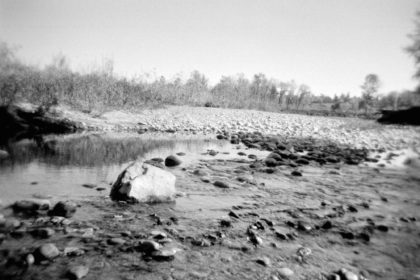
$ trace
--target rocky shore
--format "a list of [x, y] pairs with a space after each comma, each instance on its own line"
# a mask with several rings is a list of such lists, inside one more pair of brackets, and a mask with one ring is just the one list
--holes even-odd
[[[419, 174], [417, 167], [402, 169], [387, 168], [378, 162], [385, 157], [390, 163], [397, 155], [388, 151], [403, 148], [417, 149], [419, 142], [419, 131], [411, 127], [381, 127], [373, 122], [350, 119], [314, 117], [236, 110], [172, 107], [135, 114], [112, 112], [91, 120], [84, 117], [83, 125], [92, 129], [133, 130], [143, 133], [159, 130], [169, 133], [211, 133], [220, 141], [228, 141], [238, 149], [226, 159], [218, 150], [206, 150], [206, 155], [211, 157], [192, 164], [183, 163], [183, 157], [189, 150], [148, 160], [146, 164], [169, 173], [176, 178], [176, 191], [168, 202], [138, 203], [125, 191], [126, 196], [87, 198], [81, 201], [57, 201], [41, 200], [19, 201], [2, 209], [0, 217], [0, 278], [9, 279], [248, 279], [337, 279], [341, 280], [370, 279], [416, 279], [420, 278], [418, 249], [420, 230]], [[116, 177], [112, 188], [118, 189], [140, 175], [148, 176], [141, 167], [133, 169], [133, 175]], [[195, 202], [195, 207], [185, 209], [184, 201]], [[261, 157], [256, 151], [266, 151], [267, 156]]]

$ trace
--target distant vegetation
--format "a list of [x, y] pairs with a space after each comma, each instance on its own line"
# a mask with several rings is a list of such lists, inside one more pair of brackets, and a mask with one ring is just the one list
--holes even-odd
[[253, 79], [249, 80], [242, 75], [232, 76], [224, 76], [215, 86], [210, 86], [206, 77], [198, 71], [192, 72], [189, 78], [185, 80], [177, 78], [171, 80], [161, 77], [152, 81], [141, 78], [133, 79], [119, 77], [113, 73], [113, 64], [109, 63], [100, 69], [81, 74], [70, 70], [64, 56], [56, 57], [50, 64], [43, 68], [26, 65], [17, 58], [14, 50], [4, 43], [0, 43], [0, 106], [23, 100], [37, 104], [47, 109], [56, 104], [65, 104], [81, 111], [99, 113], [112, 109], [134, 109], [157, 105], [168, 104], [214, 107], [241, 108], [274, 111], [301, 112], [312, 114], [350, 116], [368, 116], [381, 109], [395, 109], [404, 108], [420, 104], [420, 95], [408, 91], [402, 92], [393, 92], [383, 95], [378, 94], [380, 83], [379, 78], [374, 74], [367, 75], [364, 83], [361, 87], [362, 97], [352, 97], [348, 94], [339, 94], [332, 97], [321, 94], [314, 94], [309, 86], [292, 81], [282, 82], [275, 79], [269, 79], [262, 73], [254, 75]]

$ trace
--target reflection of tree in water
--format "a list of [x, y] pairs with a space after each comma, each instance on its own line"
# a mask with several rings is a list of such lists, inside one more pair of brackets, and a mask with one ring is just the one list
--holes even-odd
[[93, 134], [91, 135], [83, 135], [79, 137], [57, 138], [58, 139], [45, 140], [41, 138], [21, 141], [17, 143], [10, 144], [8, 148], [12, 157], [6, 164], [15, 164], [28, 163], [36, 159], [43, 163], [52, 164], [62, 166], [68, 165], [89, 166], [94, 166], [112, 164], [119, 164], [136, 159], [143, 156], [147, 153], [157, 149], [174, 149], [177, 143], [184, 143], [187, 147], [198, 144], [200, 140], [179, 140], [157, 139], [143, 139], [138, 137], [114, 138]]

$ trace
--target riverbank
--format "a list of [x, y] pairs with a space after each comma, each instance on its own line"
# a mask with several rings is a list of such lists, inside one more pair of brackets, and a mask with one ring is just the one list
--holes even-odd
[[[413, 152], [418, 146], [418, 131], [414, 127], [382, 126], [372, 122], [347, 119], [314, 117], [212, 108], [171, 107], [134, 113], [111, 112], [95, 117], [69, 111], [56, 112], [59, 116], [83, 123], [89, 129], [138, 132], [150, 142], [157, 135], [205, 134], [230, 147], [193, 148], [189, 145], [142, 155], [145, 159], [179, 153], [180, 166], [165, 169], [176, 176], [177, 196], [173, 204], [128, 204], [124, 202], [112, 202], [109, 198], [110, 184], [97, 180], [79, 186], [85, 194], [82, 199], [69, 199], [78, 205], [75, 215], [65, 219], [49, 215], [42, 211], [32, 216], [15, 214], [8, 207], [2, 210], [1, 276], [10, 279], [75, 278], [74, 267], [84, 279], [321, 279], [351, 279], [416, 279], [419, 274], [420, 260], [417, 255], [420, 230], [420, 216], [418, 154], [408, 154], [413, 164], [406, 164], [407, 154], [391, 152], [399, 148], [410, 148]], [[41, 149], [48, 148], [47, 158], [67, 159], [63, 164], [65, 173], [70, 175], [68, 161], [75, 165], [86, 164], [86, 173], [92, 172], [92, 164], [106, 163], [108, 159], [125, 153], [124, 146], [130, 146], [134, 158], [124, 157], [123, 164], [137, 157], [143, 142], [138, 139], [118, 143], [127, 136], [119, 134], [98, 148], [101, 133], [82, 138], [70, 143], [45, 136]], [[55, 177], [47, 184], [66, 186], [59, 172], [53, 172]], [[39, 257], [40, 248], [47, 243], [52, 255]], [[52, 206], [63, 198], [51, 197]], [[51, 172], [50, 161], [41, 160]], [[144, 244], [152, 244], [153, 248], [147, 251]], [[30, 177], [31, 173], [21, 173], [20, 177]], [[245, 131], [264, 131], [249, 134]]]

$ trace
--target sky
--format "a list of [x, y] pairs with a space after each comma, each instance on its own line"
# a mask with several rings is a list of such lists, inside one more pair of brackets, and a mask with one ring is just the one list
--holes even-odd
[[130, 77], [145, 73], [171, 78], [177, 75], [187, 77], [191, 71], [198, 70], [206, 75], [213, 85], [224, 75], [234, 75], [240, 73], [251, 79], [254, 74], [262, 72], [268, 77], [284, 81], [292, 80], [309, 85], [314, 93], [331, 95], [345, 93], [360, 95], [360, 86], [368, 73], [376, 73], [382, 81], [381, 92], [385, 93], [394, 90], [413, 89], [417, 82], [411, 78], [415, 72], [414, 61], [403, 49], [411, 43], [407, 35], [414, 31], [415, 12], [420, 9], [420, 0], [216, 0], [99, 0], [0, 0], [0, 40], [19, 48], [17, 56], [27, 63], [42, 66], [51, 62], [53, 57], [62, 54], [68, 58], [71, 68], [77, 71], [87, 71], [102, 64], [107, 59], [114, 61], [114, 71], [119, 75]]

